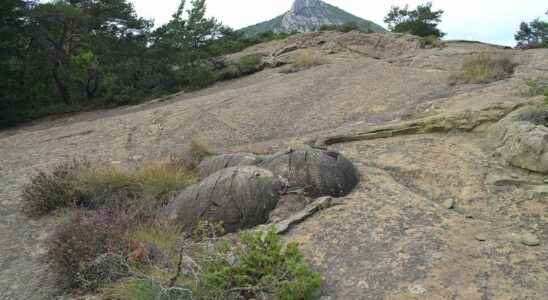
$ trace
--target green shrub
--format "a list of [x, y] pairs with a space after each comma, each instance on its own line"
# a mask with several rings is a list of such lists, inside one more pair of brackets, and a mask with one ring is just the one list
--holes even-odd
[[170, 287], [168, 286], [164, 287], [159, 282], [146, 278], [130, 278], [129, 280], [105, 290], [104, 296], [108, 299], [123, 300], [187, 300], [185, 299], [192, 300], [192, 290], [185, 286], [176, 286]]
[[510, 77], [514, 71], [515, 65], [509, 57], [503, 55], [482, 53], [465, 60], [462, 66], [460, 73], [451, 77], [450, 81], [452, 84], [461, 83], [469, 84], [472, 83], [476, 84], [493, 82], [494, 81], [501, 80]]
[[252, 55], [248, 55], [241, 57], [238, 63], [238, 66], [241, 74], [245, 75], [252, 74], [261, 70], [262, 68], [261, 63], [262, 65], [262, 55], [256, 54], [250, 54]]
[[523, 85], [519, 86], [518, 95], [526, 97], [533, 97], [543, 95], [548, 95], [548, 78], [539, 77], [537, 78], [532, 78], [524, 79]]
[[431, 36], [421, 37], [420, 36], [419, 41], [421, 48], [432, 48], [437, 47], [441, 45], [441, 41], [439, 37], [435, 35], [429, 35]]
[[[185, 272], [174, 273], [165, 268], [159, 272], [159, 267], [144, 269], [136, 273], [140, 274], [114, 284], [105, 290], [105, 295], [110, 299], [211, 299], [275, 299], [313, 299], [318, 296], [322, 280], [319, 274], [312, 271], [300, 252], [296, 243], [284, 245], [274, 231], [265, 232], [245, 232], [240, 234], [237, 241], [221, 241], [217, 236], [222, 232], [220, 224], [202, 223], [181, 245], [178, 267]], [[153, 235], [145, 234], [146, 239], [156, 239]], [[179, 297], [174, 298], [172, 293], [178, 293]]]
[[[271, 295], [276, 299], [312, 299], [318, 295], [322, 280], [320, 275], [312, 271], [300, 252], [296, 243], [292, 243], [284, 246], [272, 228], [268, 233], [256, 232], [245, 232], [240, 234], [241, 239], [240, 244], [231, 247], [227, 245], [209, 259], [204, 262], [203, 269], [197, 289], [197, 293], [201, 299], [224, 299], [229, 298], [238, 299], [243, 298], [247, 299], [256, 298], [266, 294]], [[235, 256], [236, 264], [231, 264], [225, 257]]]

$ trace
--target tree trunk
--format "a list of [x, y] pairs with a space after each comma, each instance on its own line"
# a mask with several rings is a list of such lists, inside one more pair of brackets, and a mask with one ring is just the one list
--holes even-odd
[[70, 102], [70, 95], [68, 91], [68, 89], [62, 79], [60, 78], [59, 73], [60, 64], [61, 63], [57, 62], [54, 67], [52, 71], [52, 74], [56, 84], [57, 89], [62, 99], [65, 104], [69, 104]]

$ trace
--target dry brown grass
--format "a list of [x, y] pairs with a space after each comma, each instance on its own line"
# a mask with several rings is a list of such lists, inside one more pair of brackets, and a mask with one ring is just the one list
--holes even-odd
[[294, 63], [293, 64], [294, 67], [301, 69], [306, 69], [321, 65], [328, 63], [327, 62], [320, 54], [310, 50], [304, 50], [297, 56]]
[[465, 60], [459, 73], [450, 77], [450, 84], [478, 84], [487, 83], [504, 79], [510, 77], [513, 73], [516, 65], [509, 56], [501, 54], [496, 54], [480, 53]]
[[187, 169], [192, 170], [196, 168], [200, 163], [203, 159], [209, 156], [215, 155], [215, 154], [208, 145], [204, 142], [195, 138], [185, 150], [182, 155], [181, 160], [184, 165]]
[[170, 194], [196, 182], [197, 176], [180, 161], [172, 158], [144, 162], [135, 172], [111, 165], [93, 165], [88, 162], [80, 161], [70, 161], [57, 166], [50, 172], [39, 172], [24, 189], [23, 196], [23, 210], [28, 216], [38, 217], [48, 214], [60, 208], [68, 208], [75, 207], [79, 208], [96, 209], [103, 207], [128, 207], [149, 206], [152, 210], [165, 204]]

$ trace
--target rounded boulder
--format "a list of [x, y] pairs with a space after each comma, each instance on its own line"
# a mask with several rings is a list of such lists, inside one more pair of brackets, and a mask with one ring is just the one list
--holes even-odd
[[291, 190], [298, 189], [303, 189], [307, 196], [314, 198], [325, 196], [341, 197], [347, 195], [355, 188], [359, 181], [359, 175], [353, 164], [341, 154], [337, 152], [311, 148], [306, 149], [292, 150], [276, 154], [264, 160], [259, 166], [271, 171], [275, 174], [286, 179]]
[[262, 158], [256, 155], [249, 153], [236, 153], [232, 154], [224, 154], [205, 158], [197, 167], [199, 172], [203, 176], [208, 176], [220, 170], [227, 168], [238, 166], [255, 166], [259, 164], [262, 160]]
[[271, 171], [253, 166], [239, 166], [223, 169], [209, 176], [199, 183], [188, 188], [172, 199], [168, 207], [168, 214], [170, 218], [176, 220], [187, 229], [195, 228], [199, 221], [222, 222], [227, 232], [232, 232], [265, 223], [268, 219], [270, 213], [276, 206], [286, 187], [282, 180]]

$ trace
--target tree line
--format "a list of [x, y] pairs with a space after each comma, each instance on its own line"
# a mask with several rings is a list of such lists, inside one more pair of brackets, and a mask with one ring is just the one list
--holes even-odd
[[218, 70], [222, 67], [215, 58], [228, 53], [239, 51], [251, 45], [284, 36], [268, 33], [255, 37], [246, 37], [242, 34], [205, 15], [206, 9], [205, 0], [182, 1], [169, 22], [155, 29], [153, 22], [137, 15], [131, 3], [125, 0], [56, 0], [45, 4], [34, 0], [1, 0], [0, 8], [0, 128], [47, 115], [88, 109], [137, 103], [149, 98], [186, 89], [205, 87], [220, 78]]
[[[131, 3], [126, 0], [56, 0], [43, 4], [35, 0], [1, 0], [0, 8], [0, 128], [52, 114], [138, 103], [151, 98], [182, 90], [201, 88], [223, 79], [233, 78], [234, 74], [223, 73], [224, 63], [216, 58], [225, 54], [239, 51], [254, 44], [288, 36], [269, 32], [253, 37], [249, 37], [222, 24], [214, 18], [206, 18], [206, 0], [181, 0], [179, 7], [167, 24], [154, 29], [153, 22], [137, 15]], [[384, 20], [392, 31], [417, 35], [429, 40], [442, 38], [445, 34], [438, 27], [444, 14], [444, 10], [432, 10], [431, 2], [413, 8], [393, 6]], [[523, 49], [548, 47], [548, 23], [538, 19], [528, 23], [522, 23], [516, 35], [517, 47]], [[336, 30], [348, 31], [357, 29], [350, 24]]]

